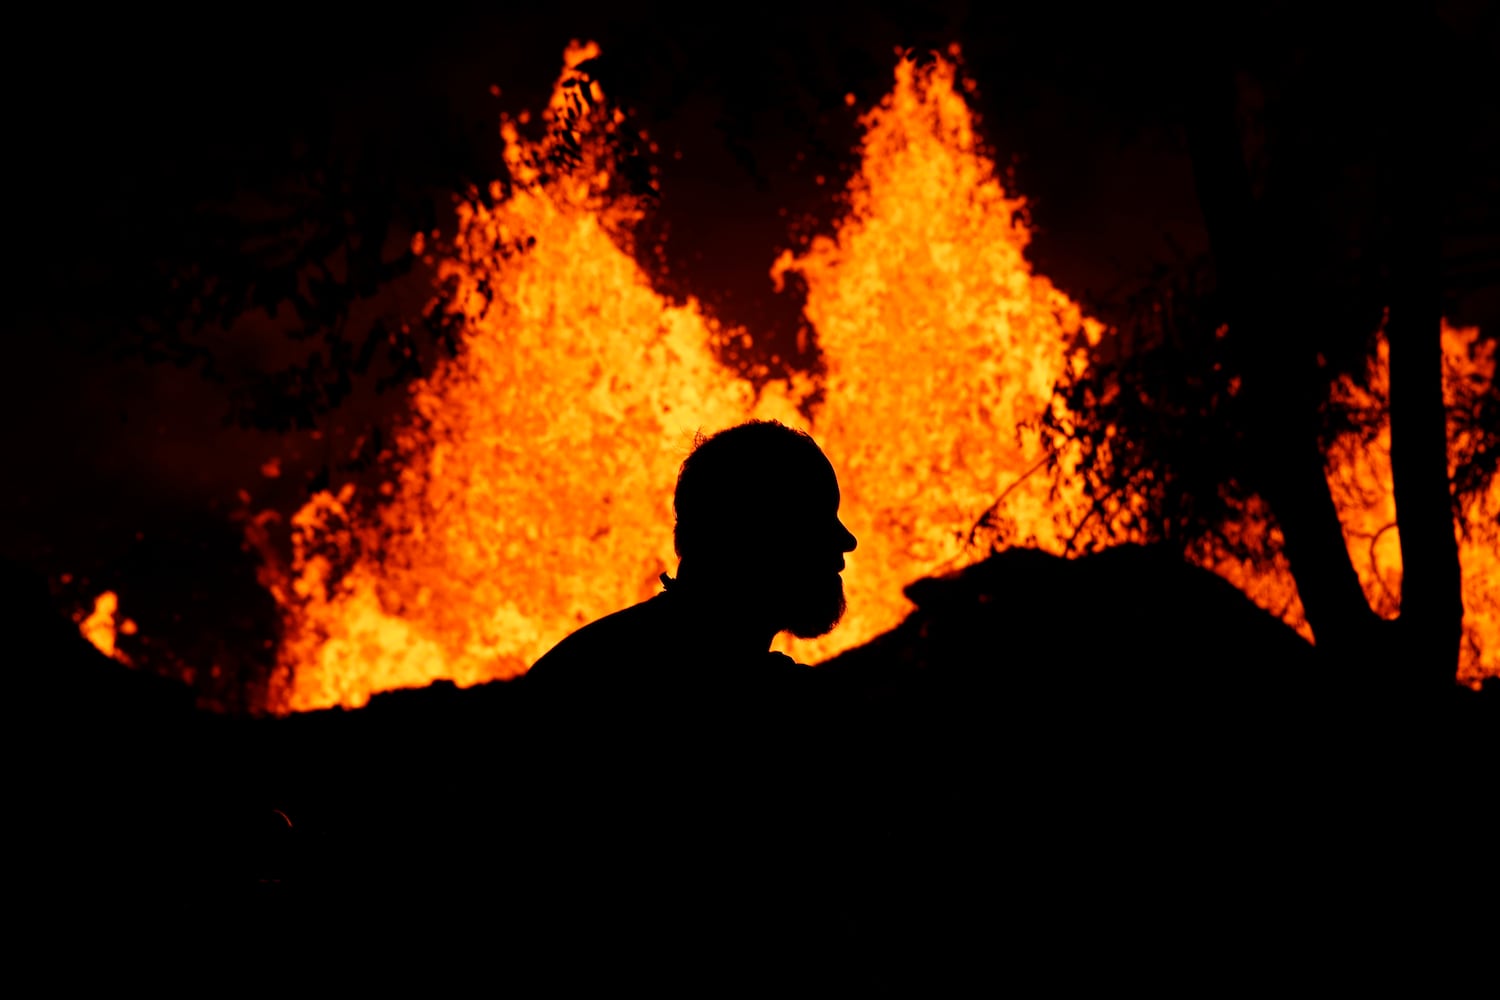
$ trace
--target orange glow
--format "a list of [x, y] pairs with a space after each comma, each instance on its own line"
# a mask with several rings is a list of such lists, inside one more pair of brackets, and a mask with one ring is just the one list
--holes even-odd
[[[1284, 540], [1281, 530], [1272, 517], [1268, 505], [1256, 495], [1244, 500], [1226, 497], [1239, 516], [1218, 528], [1224, 538], [1234, 544], [1234, 552], [1216, 539], [1205, 539], [1186, 553], [1190, 562], [1219, 575], [1238, 588], [1257, 605], [1280, 618], [1311, 643], [1313, 638], [1284, 549]], [[1248, 551], [1256, 554], [1248, 558], [1238, 555], [1235, 551]]]
[[[720, 360], [719, 346], [755, 333], [719, 325], [692, 299], [675, 303], [658, 294], [630, 252], [642, 205], [619, 186], [604, 137], [625, 119], [596, 107], [577, 120], [578, 163], [560, 175], [540, 171], [541, 148], [520, 136], [526, 113], [501, 119], [513, 192], [489, 209], [477, 198], [461, 203], [452, 253], [417, 236], [412, 249], [432, 255], [441, 279], [456, 281], [464, 329], [461, 351], [410, 388], [412, 417], [396, 435], [394, 477], [370, 501], [350, 487], [315, 495], [292, 519], [293, 563], [263, 576], [284, 611], [277, 711], [363, 705], [375, 692], [448, 678], [463, 686], [513, 675], [585, 621], [646, 598], [673, 565], [671, 490], [694, 437], [758, 415], [810, 428], [840, 472], [844, 520], [861, 540], [844, 573], [851, 614], [831, 637], [781, 647], [813, 663], [888, 630], [911, 610], [901, 588], [922, 576], [963, 566], [999, 543], [1060, 551], [1085, 508], [1081, 491], [1038, 470], [1046, 451], [1035, 430], [1017, 430], [1053, 405], [1052, 387], [1106, 332], [1024, 258], [1030, 236], [1022, 199], [1004, 189], [980, 143], [954, 63], [940, 60], [898, 63], [892, 93], [864, 116], [860, 167], [846, 192], [846, 212], [833, 233], [776, 259], [770, 273], [778, 286], [795, 273], [807, 287], [806, 315], [827, 363], [821, 385], [803, 375], [762, 389]], [[1400, 588], [1389, 504], [1388, 434], [1371, 449], [1343, 439], [1330, 455], [1331, 475], [1361, 579], [1376, 606]], [[1465, 681], [1496, 673], [1495, 515], [1500, 508], [1495, 482], [1465, 513]], [[1306, 634], [1300, 605], [1268, 513], [1252, 498], [1229, 530], [1250, 540], [1263, 559], [1243, 564], [1207, 548], [1192, 555]], [[574, 44], [544, 118], [555, 123], [582, 91], [575, 68], [598, 48]], [[1444, 346], [1456, 352], [1475, 332], [1444, 329]], [[984, 534], [971, 540], [971, 528], [1003, 496]], [[817, 388], [823, 392], [810, 424], [801, 412]]]
[[78, 620], [80, 633], [105, 656], [127, 664], [131, 661], [116, 645], [117, 632], [129, 635], [136, 633], [136, 624], [128, 618], [117, 624], [116, 619], [119, 603], [117, 595], [111, 591], [104, 591], [96, 597], [92, 611]]

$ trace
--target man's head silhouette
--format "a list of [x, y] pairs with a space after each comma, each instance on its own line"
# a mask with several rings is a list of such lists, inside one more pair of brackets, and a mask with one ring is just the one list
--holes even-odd
[[680, 562], [678, 578], [673, 585], [727, 604], [720, 609], [771, 633], [785, 630], [803, 639], [828, 633], [840, 619], [845, 607], [841, 573], [846, 552], [854, 550], [857, 541], [838, 518], [840, 493], [833, 467], [810, 435], [773, 421], [751, 421], [700, 439], [680, 470], [674, 501], [676, 516], [674, 539]]
[[690, 690], [702, 695], [706, 685], [739, 692], [738, 711], [754, 713], [767, 704], [761, 696], [775, 690], [788, 669], [802, 670], [790, 657], [769, 648], [782, 630], [807, 639], [828, 633], [841, 618], [845, 605], [840, 571], [857, 541], [838, 518], [840, 491], [832, 465], [809, 435], [772, 421], [752, 421], [699, 440], [681, 467], [675, 494], [675, 544], [679, 559], [676, 579], [661, 575], [668, 591], [596, 620], [569, 634], [531, 667], [531, 688], [559, 696], [558, 705], [587, 704], [607, 718], [631, 704], [627, 717], [670, 715], [677, 695]]

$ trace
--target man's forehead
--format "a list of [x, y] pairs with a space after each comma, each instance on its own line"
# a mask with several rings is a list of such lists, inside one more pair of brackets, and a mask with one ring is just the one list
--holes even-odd
[[[708, 506], [745, 513], [774, 508], [784, 511], [836, 510], [840, 499], [836, 474], [831, 462], [812, 438], [781, 428], [774, 435], [762, 427], [747, 425], [705, 442], [684, 465], [677, 498], [680, 507], [686, 492], [701, 498]], [[737, 433], [750, 436], [733, 437]]]
[[776, 474], [760, 478], [749, 492], [761, 503], [772, 509], [791, 513], [816, 512], [824, 513], [839, 506], [840, 493], [835, 471], [825, 458], [818, 463], [802, 462], [792, 467], [783, 468]]

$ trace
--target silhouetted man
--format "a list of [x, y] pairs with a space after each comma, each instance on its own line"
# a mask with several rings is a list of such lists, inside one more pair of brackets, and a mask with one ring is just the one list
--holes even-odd
[[840, 494], [833, 467], [810, 436], [775, 422], [753, 421], [701, 440], [681, 468], [675, 492], [677, 575], [662, 575], [665, 592], [582, 627], [537, 661], [527, 678], [540, 723], [531, 775], [540, 780], [541, 796], [526, 815], [534, 847], [528, 867], [547, 939], [587, 952], [607, 940], [645, 962], [667, 959], [679, 974], [690, 959], [723, 969], [791, 960], [792, 941], [816, 942], [826, 922], [810, 901], [827, 877], [821, 857], [804, 850], [804, 838], [823, 828], [838, 781], [826, 778], [813, 745], [836, 732], [811, 670], [769, 649], [778, 632], [813, 638], [831, 630], [844, 612], [843, 558], [857, 543], [838, 517]]
[[663, 574], [664, 593], [589, 624], [564, 639], [533, 666], [528, 679], [534, 690], [582, 701], [625, 699], [664, 709], [663, 698], [674, 702], [730, 699], [727, 710], [775, 687], [777, 677], [804, 670], [783, 654], [769, 652], [772, 641], [782, 630], [806, 639], [825, 634], [835, 626], [846, 608], [840, 574], [857, 541], [838, 518], [840, 494], [833, 467], [810, 436], [774, 421], [750, 421], [701, 440], [681, 468], [676, 489], [674, 542], [680, 565], [675, 579]]

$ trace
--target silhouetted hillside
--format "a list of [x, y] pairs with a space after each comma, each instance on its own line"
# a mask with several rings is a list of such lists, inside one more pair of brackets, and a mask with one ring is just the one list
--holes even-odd
[[83, 921], [144, 961], [189, 943], [210, 970], [260, 962], [265, 949], [318, 940], [317, 962], [378, 975], [397, 956], [453, 967], [481, 954], [499, 983], [645, 980], [715, 989], [754, 981], [883, 992], [998, 984], [1020, 966], [1037, 971], [1090, 954], [1088, 973], [1169, 959], [1150, 949], [1166, 939], [1209, 966], [1250, 960], [1268, 918], [1288, 933], [1309, 934], [1327, 920], [1393, 934], [1419, 903], [1460, 919], [1476, 901], [1432, 869], [1434, 845], [1460, 843], [1483, 865], [1485, 741], [1494, 735], [1494, 697], [1462, 692], [1440, 707], [1360, 700], [1351, 666], [1323, 664], [1308, 645], [1221, 580], [1151, 550], [1124, 548], [1071, 562], [1020, 550], [909, 589], [917, 609], [898, 629], [815, 670], [797, 723], [766, 730], [757, 718], [708, 716], [689, 702], [655, 714], [649, 734], [622, 721], [598, 730], [554, 728], [521, 682], [385, 693], [361, 711], [332, 710], [282, 719], [235, 719], [192, 711], [184, 691], [98, 657], [24, 580], [13, 589], [27, 655], [19, 659], [30, 766], [21, 769], [30, 809], [23, 868], [43, 912]]

